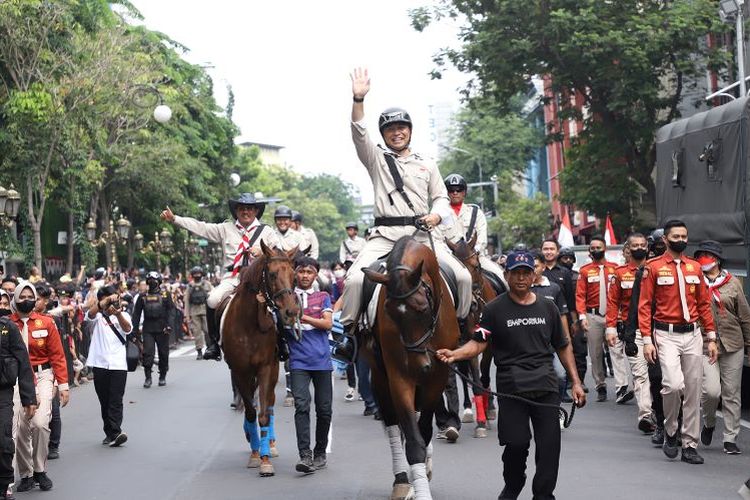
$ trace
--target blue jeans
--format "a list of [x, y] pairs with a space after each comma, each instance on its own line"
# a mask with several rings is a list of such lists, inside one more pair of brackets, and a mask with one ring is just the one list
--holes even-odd
[[359, 386], [358, 391], [364, 402], [366, 408], [377, 409], [378, 405], [374, 398], [371, 386], [370, 373], [370, 369], [368, 364], [364, 357], [365, 356], [357, 356], [356, 365], [356, 373]]

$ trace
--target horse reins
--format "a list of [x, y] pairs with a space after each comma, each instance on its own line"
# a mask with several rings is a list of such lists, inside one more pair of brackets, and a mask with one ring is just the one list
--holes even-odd
[[[430, 312], [433, 319], [429, 327], [422, 336], [417, 341], [411, 342], [406, 342], [401, 334], [398, 335], [404, 347], [408, 352], [412, 352], [426, 354], [428, 347], [421, 348], [419, 347], [427, 342], [434, 334], [437, 324], [438, 316], [435, 312], [435, 298], [431, 289], [420, 276], [419, 283], [411, 289], [401, 294], [393, 294], [387, 291], [387, 297], [396, 300], [403, 300], [408, 298], [415, 294], [423, 287], [430, 307]], [[393, 271], [403, 271], [411, 272], [415, 271], [407, 266], [400, 265], [394, 268]]]
[[[501, 399], [510, 399], [522, 402], [537, 407], [554, 409], [558, 411], [563, 418], [563, 424], [564, 428], [570, 427], [577, 407], [575, 402], [572, 403], [570, 412], [567, 411], [560, 405], [548, 403], [542, 403], [528, 399], [518, 395], [496, 392], [484, 387], [472, 380], [467, 376], [462, 373], [452, 364], [446, 363], [449, 369], [455, 373], [466, 382], [474, 387], [479, 389], [483, 392], [493, 395]], [[436, 356], [438, 352], [426, 345], [426, 350]]]
[[[262, 293], [266, 303], [266, 307], [273, 316], [277, 325], [278, 334], [280, 335], [284, 327], [281, 320], [280, 309], [276, 303], [276, 299], [288, 294], [294, 295], [296, 300], [299, 301], [299, 299], [292, 288], [284, 288], [272, 294], [269, 289], [268, 281], [268, 268], [264, 260], [261, 276], [261, 281], [258, 289], [253, 289], [250, 291]], [[288, 257], [274, 256], [270, 257], [264, 256], [267, 261], [288, 261]], [[297, 330], [295, 330], [296, 337], [299, 337], [298, 331], [302, 331], [299, 322], [299, 318], [297, 318]]]

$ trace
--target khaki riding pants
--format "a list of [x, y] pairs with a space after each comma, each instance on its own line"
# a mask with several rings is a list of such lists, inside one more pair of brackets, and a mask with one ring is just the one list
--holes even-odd
[[233, 292], [236, 287], [239, 283], [239, 279], [236, 275], [235, 277], [229, 277], [225, 278], [215, 287], [212, 290], [209, 294], [207, 300], [207, 306], [213, 309], [216, 309], [224, 298]]
[[700, 403], [703, 375], [703, 344], [700, 329], [696, 328], [693, 332], [683, 333], [672, 333], [658, 329], [654, 330], [654, 338], [662, 371], [662, 394], [665, 419], [665, 432], [672, 437], [676, 434], [681, 406], [683, 414], [682, 425], [682, 446], [696, 448], [700, 430]]
[[[364, 274], [362, 270], [391, 251], [395, 242], [380, 236], [376, 236], [369, 239], [357, 258], [348, 271], [345, 281], [342, 312], [340, 322], [346, 326], [352, 324], [357, 318], [360, 312], [362, 296], [362, 287], [364, 279]], [[459, 302], [456, 313], [459, 319], [466, 318], [470, 310], [472, 298], [472, 286], [471, 275], [462, 263], [455, 258], [445, 244], [435, 240], [435, 252], [439, 262], [447, 264], [453, 271], [456, 277], [458, 289]]]
[[197, 313], [192, 313], [191, 311], [190, 316], [189, 329], [191, 334], [195, 339], [195, 347], [202, 350], [205, 346], [205, 336], [207, 333], [207, 321], [205, 312]]
[[54, 377], [52, 369], [46, 369], [36, 373], [36, 390], [37, 400], [39, 404], [33, 417], [29, 420], [25, 416], [17, 386], [14, 392], [14, 407], [13, 426], [16, 450], [15, 457], [19, 473], [21, 478], [31, 477], [34, 472], [46, 472], [48, 450], [50, 435], [50, 424], [52, 408], [52, 401], [54, 394]]
[[741, 400], [740, 396], [744, 354], [742, 349], [731, 353], [725, 352], [721, 354], [715, 364], [710, 364], [707, 356], [703, 355], [703, 378], [701, 402], [703, 407], [705, 427], [713, 428], [716, 424], [716, 411], [720, 398], [722, 402], [722, 411], [724, 418], [724, 427], [723, 442], [735, 442], [740, 429], [740, 418]]

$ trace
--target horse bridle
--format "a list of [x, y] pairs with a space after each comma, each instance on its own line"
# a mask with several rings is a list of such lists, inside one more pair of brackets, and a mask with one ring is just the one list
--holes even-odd
[[[482, 295], [482, 288], [481, 281], [472, 283], [472, 296], [478, 307], [482, 307], [487, 304]], [[477, 264], [476, 269], [481, 279], [482, 274], [482, 270], [481, 261], [479, 261], [479, 252], [475, 251], [466, 257], [459, 260], [468, 268], [467, 261], [476, 255], [477, 259]]]
[[[430, 313], [433, 319], [429, 327], [419, 339], [413, 342], [406, 342], [400, 329], [399, 332], [399, 337], [402, 344], [407, 351], [422, 354], [426, 354], [428, 350], [426, 347], [421, 347], [431, 339], [435, 331], [438, 319], [438, 315], [435, 309], [435, 297], [433, 292], [429, 285], [420, 277], [419, 283], [411, 289], [401, 294], [394, 294], [387, 289], [387, 298], [398, 300], [405, 300], [413, 295], [423, 288], [430, 308]], [[401, 271], [411, 272], [415, 271], [407, 266], [401, 265], [393, 268], [392, 272]]]

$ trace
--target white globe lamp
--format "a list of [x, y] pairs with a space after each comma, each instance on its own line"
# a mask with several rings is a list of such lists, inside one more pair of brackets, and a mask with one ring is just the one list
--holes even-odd
[[230, 180], [232, 187], [236, 187], [240, 184], [241, 180], [240, 175], [236, 173], [232, 173], [231, 175], [230, 173]]
[[163, 124], [167, 122], [171, 119], [172, 115], [172, 110], [166, 105], [162, 104], [157, 106], [154, 110], [153, 115], [154, 118], [158, 123]]

